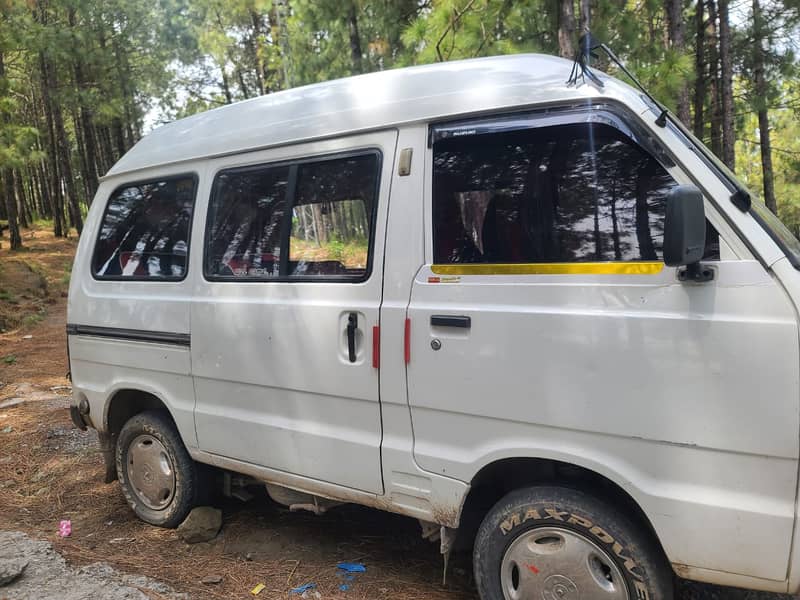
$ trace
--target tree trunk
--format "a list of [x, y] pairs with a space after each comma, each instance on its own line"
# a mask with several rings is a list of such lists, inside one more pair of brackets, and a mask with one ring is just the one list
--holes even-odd
[[41, 205], [41, 201], [38, 196], [38, 192], [35, 180], [35, 174], [30, 165], [26, 165], [26, 176], [24, 179], [27, 186], [27, 192], [31, 205], [30, 205], [32, 216], [32, 221], [37, 219], [41, 215], [39, 208]]
[[55, 87], [51, 85], [51, 73], [52, 69], [44, 52], [40, 52], [39, 60], [41, 72], [42, 96], [48, 133], [47, 153], [49, 164], [49, 183], [50, 187], [49, 192], [52, 210], [54, 234], [57, 237], [64, 237], [67, 233], [64, 220], [63, 205], [58, 165], [57, 144], [53, 114], [53, 102], [49, 91]]
[[238, 66], [236, 69], [237, 78], [239, 82], [240, 88], [245, 99], [250, 98], [249, 90], [245, 82], [241, 69]]
[[22, 241], [19, 230], [16, 201], [14, 195], [13, 175], [12, 170], [7, 168], [3, 170], [2, 176], [3, 186], [3, 194], [8, 222], [10, 241], [10, 248], [14, 250], [22, 248]]
[[[685, 29], [682, 11], [683, 7], [683, 0], [665, 0], [665, 11], [667, 20], [667, 24], [669, 47], [676, 52], [682, 52], [685, 41]], [[689, 125], [690, 123], [688, 86], [685, 80], [679, 89], [677, 103], [677, 112], [678, 116], [684, 124]]]
[[116, 116], [112, 121], [113, 138], [116, 151], [115, 161], [122, 157], [126, 151], [126, 146], [122, 119]]
[[89, 179], [89, 171], [84, 141], [78, 116], [73, 108], [71, 112], [73, 127], [78, 148], [81, 179], [83, 190], [83, 194], [88, 206], [88, 199], [91, 198]]
[[696, 76], [694, 94], [694, 123], [693, 127], [695, 136], [702, 141], [704, 135], [704, 107], [705, 103], [707, 70], [705, 60], [705, 32], [706, 28], [705, 13], [705, 4], [704, 0], [697, 0], [696, 11], [696, 30], [695, 63]]
[[764, 60], [766, 35], [764, 19], [759, 0], [753, 0], [754, 60], [755, 98], [758, 109], [758, 114], [760, 145], [763, 181], [764, 199], [767, 206], [773, 213], [777, 214], [777, 204], [774, 187], [774, 176], [771, 153], [771, 144], [769, 128], [768, 101], [768, 90], [765, 72]]
[[558, 30], [559, 52], [560, 56], [567, 58], [575, 58], [575, 50], [573, 42], [575, 34], [575, 20], [573, 0], [558, 0]]
[[102, 171], [108, 171], [112, 167], [115, 161], [111, 140], [109, 126], [103, 125], [101, 126], [97, 126], [96, 133], [98, 138], [102, 165]]
[[[22, 241], [19, 230], [17, 218], [17, 210], [16, 201], [14, 193], [13, 172], [8, 167], [2, 171], [3, 195], [10, 240], [10, 247], [13, 251], [22, 247]], [[5, 80], [5, 66], [3, 53], [0, 51], [0, 80]], [[4, 115], [3, 122], [9, 120]]]
[[231, 91], [227, 76], [224, 69], [225, 65], [223, 63], [220, 67], [222, 82], [223, 93], [224, 93], [226, 100], [226, 104], [232, 104], [233, 102]]
[[721, 83], [722, 127], [723, 161], [731, 170], [735, 170], [735, 138], [733, 92], [733, 71], [730, 24], [729, 19], [729, 0], [719, 0], [719, 43]]
[[88, 87], [84, 71], [83, 61], [80, 52], [76, 35], [76, 28], [75, 9], [70, 7], [68, 11], [69, 25], [73, 30], [75, 50], [73, 64], [73, 72], [75, 83], [78, 93], [78, 115], [74, 125], [79, 147], [87, 204], [91, 203], [98, 186], [98, 169], [92, 112], [85, 101], [84, 96]]
[[273, 39], [277, 39], [280, 51], [282, 69], [285, 89], [292, 87], [291, 66], [291, 54], [287, 22], [289, 11], [288, 0], [273, 0], [273, 9], [275, 18], [272, 22], [273, 24], [272, 33]]
[[83, 224], [79, 202], [72, 170], [70, 149], [66, 134], [61, 107], [57, 105], [54, 111], [54, 120], [61, 162], [61, 168], [67, 193], [67, 203], [72, 226], [77, 230], [78, 235], [82, 234]]
[[53, 214], [53, 206], [54, 204], [51, 196], [49, 183], [43, 165], [43, 161], [41, 161], [36, 165], [37, 179], [39, 184], [42, 201], [41, 211], [41, 215], [46, 218], [56, 219]]
[[349, 40], [353, 74], [359, 74], [364, 72], [362, 62], [362, 50], [358, 27], [356, 0], [350, 0], [348, 16]]
[[589, 32], [591, 24], [591, 9], [590, 0], [580, 0], [580, 25], [579, 34], [582, 35], [585, 33]]
[[263, 45], [264, 31], [262, 16], [259, 12], [251, 8], [249, 11], [253, 31], [252, 44], [252, 51], [254, 55], [256, 82], [259, 95], [265, 94], [265, 87], [264, 82], [267, 78], [267, 70], [265, 65]]
[[18, 171], [11, 170], [11, 176], [13, 187], [12, 191], [17, 205], [18, 222], [20, 227], [25, 228], [30, 228], [30, 224], [32, 219], [26, 203], [24, 188], [21, 173]]
[[[65, 130], [61, 105], [57, 102], [52, 102], [51, 111], [55, 137], [54, 142], [55, 150], [54, 154], [56, 162], [52, 164], [58, 164], [58, 170], [63, 177], [63, 184], [66, 188], [67, 198], [66, 200], [72, 225], [77, 231], [79, 235], [82, 231], [83, 225], [79, 207], [79, 201], [76, 191], [71, 162], [71, 153]], [[58, 83], [56, 71], [53, 65], [46, 65], [47, 82], [52, 90], [58, 89]], [[63, 231], [65, 237], [68, 233], [68, 229]]]
[[716, 0], [708, 0], [709, 20], [711, 27], [709, 62], [710, 75], [709, 79], [711, 86], [711, 98], [710, 102], [711, 108], [711, 114], [710, 127], [712, 152], [722, 160], [723, 156], [722, 119], [721, 94], [721, 81], [719, 63], [718, 37]]

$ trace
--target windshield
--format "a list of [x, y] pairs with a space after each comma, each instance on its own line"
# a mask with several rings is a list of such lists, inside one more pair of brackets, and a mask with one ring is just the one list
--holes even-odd
[[677, 118], [670, 114], [670, 124], [674, 126], [673, 131], [711, 168], [723, 179], [732, 194], [743, 193], [750, 197], [750, 205], [749, 212], [754, 218], [786, 255], [790, 262], [796, 269], [800, 270], [800, 242], [772, 211], [770, 211], [762, 201], [747, 190], [724, 163], [695, 138]]

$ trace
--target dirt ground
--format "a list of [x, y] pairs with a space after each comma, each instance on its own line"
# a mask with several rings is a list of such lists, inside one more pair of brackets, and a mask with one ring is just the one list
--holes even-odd
[[[320, 516], [291, 512], [271, 502], [259, 488], [251, 501], [224, 500], [216, 503], [223, 511], [223, 529], [218, 537], [210, 543], [187, 545], [171, 530], [158, 529], [137, 520], [125, 503], [117, 484], [102, 484], [102, 460], [96, 449], [96, 435], [74, 429], [68, 415], [69, 389], [65, 343], [66, 288], [75, 240], [54, 240], [50, 234], [42, 230], [25, 233], [26, 252], [9, 253], [6, 240], [0, 252], [0, 508], [0, 532], [23, 532], [35, 540], [44, 540], [75, 569], [104, 563], [80, 572], [125, 584], [109, 575], [109, 565], [124, 575], [150, 577], [193, 599], [253, 598], [249, 591], [260, 582], [266, 587], [257, 598], [300, 598], [289, 590], [313, 582], [322, 599], [476, 600], [468, 555], [453, 558], [446, 587], [441, 582], [441, 559], [436, 545], [420, 539], [418, 523], [411, 519], [356, 506], [343, 506]], [[780, 597], [681, 583], [677, 600], [773, 600]], [[368, 569], [346, 583], [337, 572], [337, 562], [362, 562]], [[139, 592], [152, 599], [172, 598], [163, 589], [133, 585]], [[72, 534], [64, 539], [57, 535], [59, 520], [71, 519]], [[219, 584], [204, 584], [201, 579], [215, 575], [223, 578]], [[60, 597], [43, 592], [37, 598]], [[339, 589], [344, 582], [351, 586], [345, 592]], [[24, 577], [37, 577], [35, 569]]]

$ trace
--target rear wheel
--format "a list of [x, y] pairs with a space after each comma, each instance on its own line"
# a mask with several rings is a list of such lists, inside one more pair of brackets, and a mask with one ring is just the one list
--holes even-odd
[[118, 437], [116, 449], [116, 464], [118, 477], [125, 498], [139, 518], [153, 525], [164, 527], [175, 527], [183, 521], [197, 501], [200, 487], [198, 467], [189, 455], [172, 421], [162, 413], [147, 411], [134, 416], [125, 423]]
[[556, 486], [536, 486], [515, 491], [502, 498], [489, 512], [478, 530], [474, 550], [474, 571], [481, 600], [525, 600], [534, 598], [546, 600], [573, 600], [588, 598], [595, 600], [672, 600], [672, 572], [661, 551], [646, 531], [604, 502], [579, 490]]

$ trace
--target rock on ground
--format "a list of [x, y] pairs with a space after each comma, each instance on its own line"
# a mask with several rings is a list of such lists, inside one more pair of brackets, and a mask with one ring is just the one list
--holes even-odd
[[147, 600], [151, 597], [141, 590], [149, 590], [168, 600], [186, 600], [189, 595], [176, 593], [164, 584], [142, 576], [133, 576], [120, 573], [105, 563], [96, 563], [80, 568], [71, 568], [48, 542], [34, 540], [20, 532], [0, 532], [0, 560], [18, 560], [29, 564], [18, 578], [0, 589], [0, 597], [10, 600], [84, 600], [88, 598], [102, 598], [106, 600]]
[[218, 509], [206, 506], [194, 508], [180, 525], [177, 530], [178, 535], [187, 543], [197, 543], [210, 541], [216, 537], [222, 525], [222, 512]]
[[22, 575], [29, 562], [21, 558], [12, 558], [10, 559], [0, 559], [0, 586], [7, 585]]

